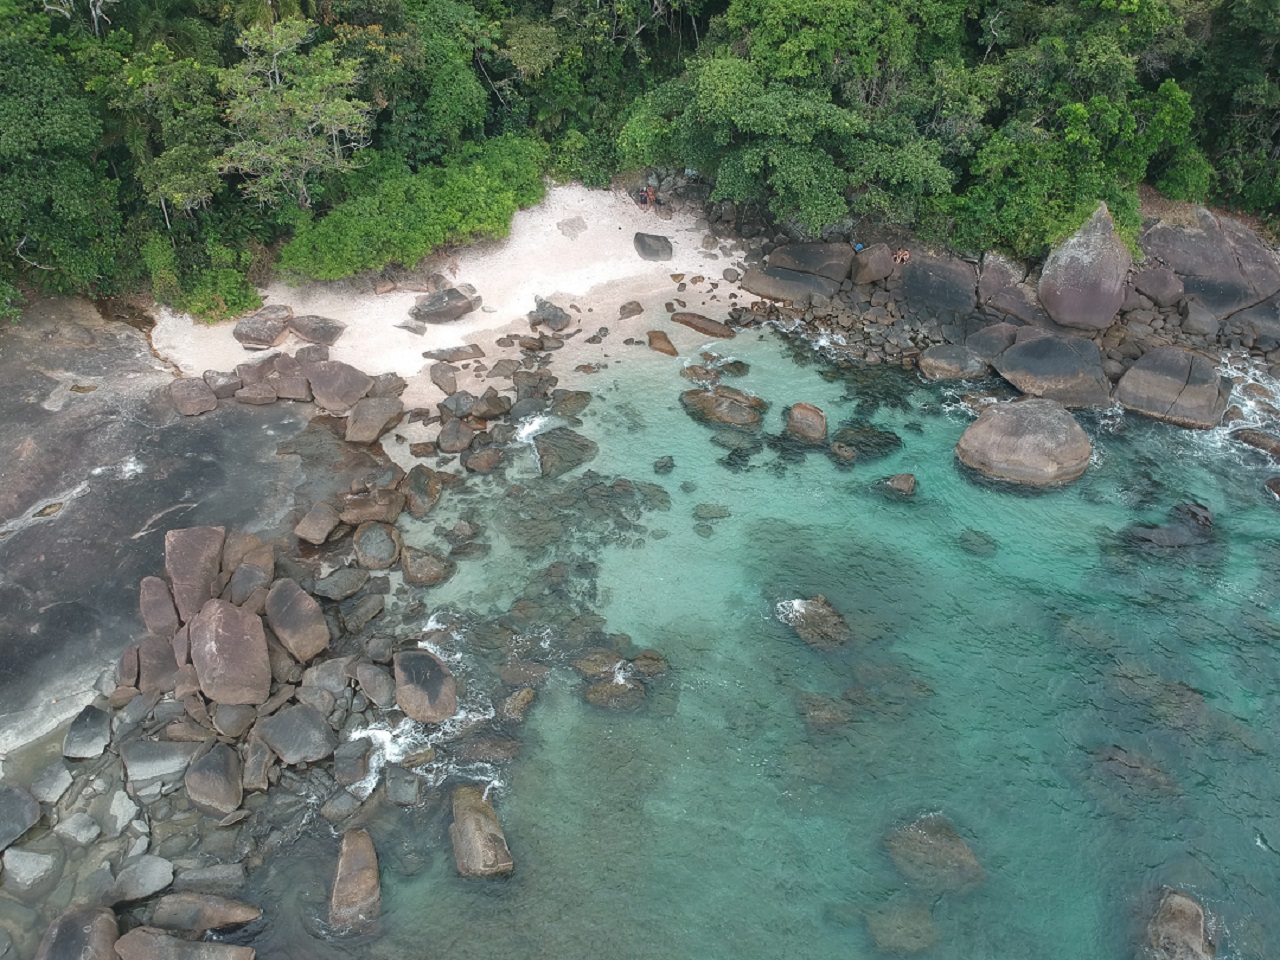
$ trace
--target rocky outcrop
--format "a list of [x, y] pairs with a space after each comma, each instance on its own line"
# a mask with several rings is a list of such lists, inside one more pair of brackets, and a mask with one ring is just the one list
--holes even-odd
[[908, 882], [935, 894], [961, 894], [971, 891], [983, 882], [986, 874], [971, 848], [944, 817], [931, 813], [894, 831], [884, 842], [896, 868]]
[[828, 278], [772, 266], [763, 268], [753, 266], [748, 269], [740, 281], [740, 286], [749, 292], [765, 299], [789, 302], [801, 307], [809, 305], [815, 298], [829, 300], [839, 292], [840, 284]]
[[465, 877], [490, 877], [510, 874], [515, 867], [501, 825], [484, 787], [477, 785], [459, 785], [454, 788], [452, 800], [453, 818], [449, 831], [458, 873]]
[[457, 711], [456, 681], [444, 662], [427, 651], [407, 651], [396, 654], [393, 661], [396, 681], [396, 702], [408, 717], [423, 723], [438, 724], [452, 717]]
[[854, 256], [853, 248], [847, 243], [802, 243], [786, 245], [777, 249], [770, 255], [769, 266], [827, 278], [838, 283], [848, 279]]
[[976, 306], [977, 273], [973, 264], [953, 257], [934, 255], [922, 252], [915, 252], [908, 263], [901, 268], [903, 289], [908, 301], [935, 311], [949, 311], [960, 316], [968, 315]]
[[343, 835], [329, 903], [329, 921], [331, 926], [342, 928], [368, 924], [377, 919], [381, 911], [381, 895], [376, 850], [367, 829], [350, 830]]
[[918, 362], [920, 373], [927, 379], [936, 381], [974, 379], [988, 375], [990, 371], [987, 361], [967, 346], [951, 344], [939, 344], [927, 348], [921, 355]]
[[303, 364], [302, 368], [310, 384], [315, 403], [323, 409], [335, 415], [344, 415], [361, 399], [367, 394], [373, 385], [373, 379], [354, 367], [340, 361], [325, 361]]
[[1215, 364], [1203, 355], [1174, 346], [1162, 346], [1148, 351], [1123, 375], [1116, 387], [1115, 399], [1127, 409], [1160, 420], [1191, 428], [1210, 429], [1220, 424], [1230, 398], [1231, 382], [1218, 374]]
[[1212, 960], [1216, 948], [1207, 936], [1204, 909], [1194, 898], [1177, 890], [1166, 890], [1147, 928], [1147, 943], [1150, 960]]
[[995, 358], [994, 365], [997, 371], [1024, 394], [1054, 400], [1067, 407], [1100, 407], [1110, 404], [1110, 382], [1103, 371], [1101, 354], [1093, 342], [1082, 338], [1048, 335], [1014, 343]]
[[1124, 300], [1126, 278], [1132, 262], [1129, 252], [1115, 232], [1114, 224], [1105, 203], [1101, 203], [1089, 220], [1070, 237], [1052, 250], [1045, 263], [1038, 286], [1039, 299], [1054, 321], [1060, 325], [1089, 330], [1102, 330], [1112, 324]]
[[765, 401], [737, 389], [723, 386], [716, 386], [706, 390], [698, 389], [686, 391], [680, 397], [682, 405], [689, 415], [705, 423], [729, 426], [749, 430], [759, 429], [763, 421], [762, 415], [769, 405]]
[[963, 464], [987, 477], [1025, 485], [1044, 486], [1066, 483], [1081, 476], [1087, 468], [1092, 454], [1091, 441], [1068, 411], [1055, 401], [1037, 398], [990, 405], [968, 428], [957, 443], [956, 456]]
[[895, 266], [892, 253], [886, 243], [877, 243], [857, 252], [854, 257], [851, 270], [851, 278], [853, 283], [858, 285], [874, 283], [889, 278], [894, 271]]

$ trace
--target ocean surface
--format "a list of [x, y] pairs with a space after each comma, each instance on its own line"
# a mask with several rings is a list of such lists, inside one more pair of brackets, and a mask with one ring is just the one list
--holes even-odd
[[[1162, 887], [1184, 888], [1207, 906], [1221, 958], [1269, 958], [1280, 954], [1280, 625], [1274, 613], [1280, 589], [1279, 503], [1262, 486], [1276, 466], [1219, 432], [1191, 432], [1111, 411], [1078, 414], [1095, 445], [1094, 463], [1078, 483], [1042, 492], [993, 485], [961, 471], [952, 449], [974, 414], [961, 395], [1002, 391], [996, 381], [939, 387], [897, 368], [842, 367], [771, 332], [749, 331], [707, 347], [750, 364], [748, 374], [723, 381], [770, 401], [761, 448], [730, 452], [679, 406], [684, 359], [617, 347], [606, 370], [565, 383], [595, 394], [578, 423], [554, 418], [526, 424], [526, 435], [566, 422], [601, 445], [590, 476], [541, 481], [532, 444], [521, 447], [506, 478], [440, 504], [441, 524], [462, 516], [481, 525], [490, 554], [461, 562], [455, 579], [422, 595], [437, 648], [464, 681], [463, 717], [445, 734], [406, 729], [376, 734], [395, 754], [431, 738], [442, 745], [469, 722], [492, 716], [496, 669], [512, 653], [553, 666], [518, 735], [524, 748], [513, 763], [440, 761], [427, 769], [440, 785], [421, 810], [393, 812], [371, 825], [382, 862], [384, 915], [376, 934], [350, 936], [323, 930], [334, 841], [323, 824], [256, 879], [254, 892], [275, 920], [249, 937], [263, 957], [473, 958], [818, 960], [889, 956], [867, 919], [901, 912], [908, 932], [938, 960], [1121, 960], [1135, 955]], [[619, 650], [657, 649], [671, 665], [633, 713], [589, 706], [571, 661], [583, 651], [582, 616], [597, 616]], [[447, 787], [460, 779], [488, 782], [517, 867], [508, 880], [459, 879], [447, 840]], [[971, 847], [985, 879], [964, 894], [922, 889], [897, 870], [885, 842], [894, 831], [928, 813], [942, 816]], [[784, 408], [800, 400], [821, 406], [833, 428], [852, 420], [865, 444], [852, 469], [778, 441]], [[793, 601], [822, 594], [846, 619], [854, 639], [834, 651], [810, 648], [787, 622]], [[1207, 505], [1216, 518], [1206, 542], [1179, 548], [1153, 548], [1130, 535], [1132, 526], [1165, 524], [1178, 503]], [[897, 472], [917, 476], [915, 495], [903, 498], [881, 482]], [[639, 483], [658, 483], [670, 497], [636, 495]], [[675, 470], [655, 475], [654, 460], [670, 456]]]

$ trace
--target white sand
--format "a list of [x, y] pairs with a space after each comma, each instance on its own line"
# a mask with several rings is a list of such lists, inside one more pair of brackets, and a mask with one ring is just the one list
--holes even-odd
[[[625, 193], [588, 189], [576, 184], [551, 187], [542, 204], [516, 214], [508, 239], [464, 247], [440, 264], [453, 283], [470, 283], [483, 298], [484, 307], [450, 324], [432, 326], [421, 336], [398, 327], [419, 294], [399, 290], [382, 296], [354, 292], [349, 285], [318, 283], [292, 287], [278, 282], [263, 291], [265, 302], [291, 304], [296, 314], [318, 314], [342, 321], [348, 328], [330, 351], [331, 359], [344, 361], [372, 375], [393, 371], [412, 382], [404, 398], [407, 407], [436, 402], [442, 396], [420, 375], [429, 364], [422, 352], [473, 342], [483, 345], [488, 364], [496, 358], [491, 342], [503, 332], [527, 332], [526, 313], [535, 307], [535, 295], [550, 299], [567, 309], [576, 304], [583, 330], [577, 342], [608, 325], [613, 342], [658, 326], [667, 329], [678, 346], [686, 338], [690, 346], [705, 339], [668, 323], [661, 305], [679, 295], [691, 309], [722, 320], [732, 304], [727, 295], [737, 287], [720, 279], [724, 269], [741, 263], [716, 251], [704, 251], [691, 214], [664, 220], [636, 205]], [[264, 354], [247, 351], [232, 337], [233, 322], [208, 325], [163, 309], [151, 337], [156, 351], [190, 377], [208, 370], [228, 370]], [[637, 231], [669, 236], [673, 247], [672, 261], [646, 262], [635, 251], [632, 238]], [[672, 273], [706, 276], [708, 281], [677, 295]], [[639, 300], [646, 308], [642, 315], [620, 323], [617, 308], [628, 300]], [[292, 354], [303, 343], [291, 337], [278, 350]], [[711, 281], [720, 283], [716, 293], [708, 293]]]

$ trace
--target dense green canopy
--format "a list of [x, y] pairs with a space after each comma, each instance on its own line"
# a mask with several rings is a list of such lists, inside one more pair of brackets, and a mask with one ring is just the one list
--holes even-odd
[[772, 215], [816, 229], [867, 214], [971, 251], [995, 246], [1020, 256], [1038, 256], [1106, 199], [1123, 230], [1137, 229], [1137, 187], [1146, 182], [1173, 199], [1215, 202], [1273, 217], [1280, 206], [1280, 6], [1271, 0], [571, 0], [61, 0], [0, 0], [0, 309], [11, 313], [21, 288], [101, 293], [140, 289], [207, 317], [234, 315], [258, 302], [250, 282], [274, 267], [302, 277], [334, 278], [416, 261], [441, 244], [504, 233], [514, 211], [540, 197], [542, 173], [604, 185], [614, 173], [647, 165], [690, 167], [715, 180], [715, 197], [766, 204]]

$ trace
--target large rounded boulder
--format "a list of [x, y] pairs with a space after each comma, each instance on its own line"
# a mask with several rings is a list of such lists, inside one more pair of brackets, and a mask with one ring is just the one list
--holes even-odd
[[1107, 205], [1101, 202], [1091, 218], [1070, 237], [1052, 250], [1045, 263], [1038, 289], [1040, 301], [1055, 322], [1064, 326], [1089, 330], [1106, 329], [1113, 322], [1124, 300], [1126, 279], [1132, 262], [1128, 249], [1117, 235]]
[[1160, 420], [1191, 428], [1210, 429], [1219, 426], [1229, 401], [1232, 383], [1227, 378], [1220, 376], [1213, 362], [1203, 355], [1175, 346], [1161, 346], [1148, 351], [1123, 375], [1116, 388], [1115, 397], [1126, 409]]
[[1013, 483], [1035, 486], [1047, 486], [1066, 483], [1079, 478], [1087, 469], [1092, 452], [1091, 442], [1081, 427], [1062, 405], [1052, 400], [1034, 398], [989, 406], [963, 434], [956, 446], [956, 456], [966, 466], [985, 476]]
[[1110, 383], [1103, 370], [1101, 354], [1094, 342], [1082, 338], [1049, 335], [1015, 342], [993, 360], [997, 371], [1024, 394], [1054, 400], [1068, 407], [1090, 407], [1105, 406], [1110, 403]]

